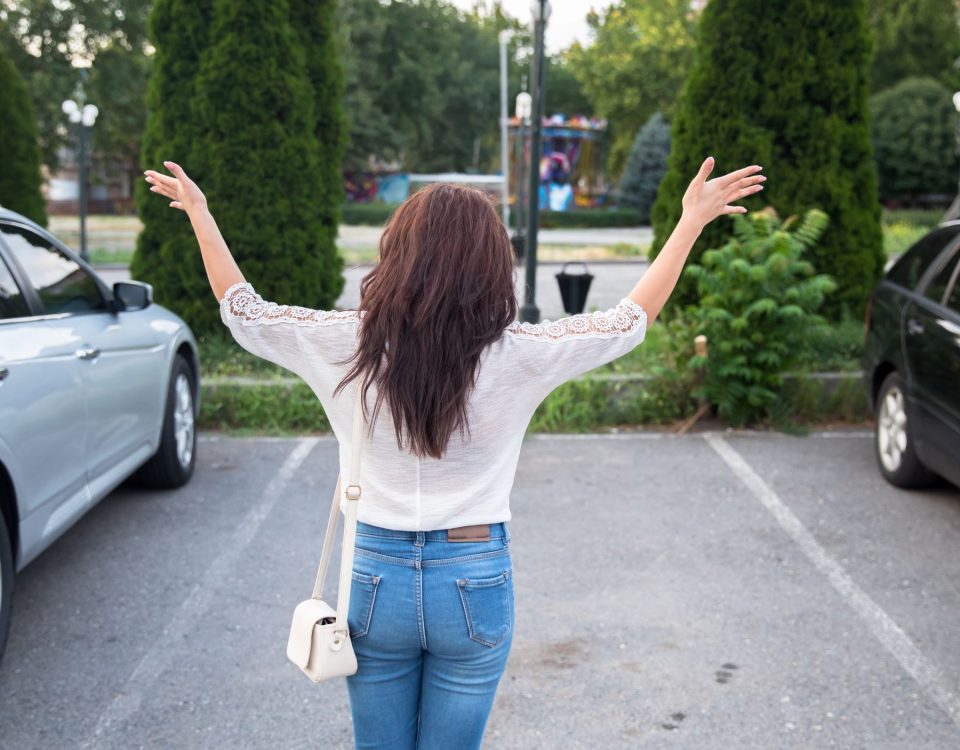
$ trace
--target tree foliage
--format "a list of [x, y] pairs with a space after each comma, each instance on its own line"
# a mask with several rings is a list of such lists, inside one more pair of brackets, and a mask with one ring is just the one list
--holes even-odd
[[688, 0], [620, 0], [601, 13], [591, 12], [587, 18], [595, 41], [587, 47], [576, 43], [569, 52], [570, 65], [597, 107], [597, 113], [610, 121], [611, 141], [608, 168], [616, 176], [623, 168], [635, 135], [641, 126], [658, 110], [671, 119], [677, 95], [693, 61], [696, 38], [696, 14]]
[[618, 202], [621, 207], [638, 209], [643, 224], [649, 223], [651, 209], [661, 181], [666, 171], [670, 147], [670, 125], [659, 112], [653, 115], [638, 132], [626, 164], [619, 188]]
[[[213, 0], [155, 0], [149, 24], [150, 38], [155, 50], [147, 96], [148, 113], [141, 154], [141, 167], [162, 170], [163, 160], [177, 160], [205, 190], [209, 190], [207, 173], [194, 152], [205, 130], [194, 108], [198, 95], [195, 83], [201, 54], [208, 44]], [[130, 266], [132, 278], [153, 284], [155, 301], [174, 310], [193, 325], [199, 322], [195, 311], [187, 309], [191, 300], [205, 299], [209, 291], [204, 289], [205, 270], [189, 221], [179, 212], [170, 208], [167, 203], [151, 192], [143, 179], [135, 182], [135, 203], [143, 225]]]
[[[76, 92], [88, 70], [97, 67], [99, 55], [107, 49], [123, 49], [133, 58], [145, 56], [147, 18], [152, 2], [147, 0], [18, 0], [0, 4], [0, 43], [27, 81], [38, 121], [43, 163], [54, 169], [58, 164], [57, 150], [70, 142], [60, 104], [67, 98], [84, 98]], [[140, 74], [121, 83], [114, 72], [109, 74], [116, 84], [98, 88], [96, 103], [104, 116], [119, 124], [121, 111], [130, 117], [109, 132], [97, 133], [96, 145], [114, 153], [123, 150], [122, 146], [115, 147], [109, 139], [111, 132], [121, 136], [121, 141], [142, 131], [143, 115], [131, 112], [125, 103], [131, 98], [142, 97], [144, 79]], [[115, 53], [102, 61], [112, 67], [119, 65], [128, 71], [136, 69], [143, 61], [121, 60]], [[140, 86], [139, 91], [133, 91], [129, 86]]]
[[[342, 135], [339, 107], [340, 75], [332, 31], [333, 1], [291, 7], [286, 0], [216, 0], [212, 3], [159, 0], [153, 14], [157, 56], [150, 94], [152, 104], [144, 159], [157, 169], [165, 158], [176, 160], [199, 182], [236, 261], [265, 296], [322, 309], [332, 309], [343, 288], [343, 261], [335, 246], [339, 183], [339, 151]], [[165, 300], [200, 333], [220, 328], [198, 249], [185, 217], [148, 192], [141, 192], [139, 203], [146, 223], [132, 271], [149, 275], [161, 303]], [[317, 106], [327, 107], [318, 119]], [[294, 23], [308, 28], [295, 30]]]
[[829, 275], [815, 275], [814, 265], [805, 260], [828, 224], [827, 215], [813, 208], [797, 223], [794, 219], [783, 222], [771, 211], [732, 216], [734, 236], [721, 247], [703, 252], [701, 264], [689, 264], [683, 274], [697, 283], [701, 303], [688, 311], [699, 333], [706, 334], [709, 347], [707, 358], [696, 355], [688, 362], [692, 368], [705, 368], [705, 379], [693, 394], [716, 406], [719, 416], [738, 426], [768, 416], [775, 410], [784, 372], [797, 367], [806, 340], [826, 327], [826, 321], [815, 312], [836, 285]]
[[[833, 218], [821, 241], [809, 249], [814, 266], [836, 278], [839, 290], [828, 301], [826, 312], [840, 318], [844, 311], [860, 317], [867, 294], [882, 273], [883, 257], [875, 170], [868, 128], [867, 81], [870, 53], [864, 0], [712, 0], [703, 12], [697, 62], [686, 83], [672, 123], [672, 151], [653, 211], [655, 238], [651, 253], [657, 254], [680, 216], [682, 194], [708, 154], [716, 158], [715, 176], [752, 164], [762, 164], [769, 179], [762, 194], [740, 203], [752, 209], [769, 202], [783, 215], [801, 214], [817, 206]], [[694, 260], [705, 248], [721, 246], [732, 230], [731, 222], [722, 218], [707, 226], [691, 253]], [[696, 291], [682, 278], [674, 294], [684, 302], [692, 302]]]
[[869, 0], [869, 18], [875, 51], [870, 73], [870, 92], [879, 92], [908, 77], [934, 77], [954, 92], [960, 83], [956, 62], [960, 54], [960, 31], [955, 0]]
[[46, 214], [40, 187], [40, 156], [37, 127], [32, 105], [25, 82], [4, 51], [0, 47], [0, 110], [3, 114], [3, 166], [0, 170], [0, 205], [23, 214], [41, 224], [46, 224]]
[[351, 122], [347, 162], [350, 167], [362, 170], [371, 154], [389, 159], [400, 158], [410, 170], [465, 170], [476, 164], [475, 147], [486, 134], [497, 133], [499, 110], [498, 26], [495, 18], [463, 13], [442, 0], [382, 3], [378, 0], [352, 0], [341, 4], [341, 17], [346, 37], [346, 108]]
[[[499, 31], [510, 28], [515, 34], [509, 45], [509, 110], [511, 114], [523, 79], [529, 79], [531, 38], [527, 26], [506, 15], [498, 2], [487, 10], [460, 11], [445, 0], [414, 0], [408, 1], [352, 0], [340, 4], [340, 22], [345, 58], [345, 107], [349, 121], [349, 143], [345, 164], [350, 170], [364, 170], [371, 155], [388, 160], [399, 159], [409, 171], [486, 170], [499, 168]], [[545, 112], [592, 115], [592, 106], [566, 57], [547, 56]]]
[[909, 78], [870, 99], [872, 137], [879, 180], [880, 196], [885, 199], [908, 200], [915, 196], [934, 193], [953, 194], [956, 190], [958, 165], [956, 135], [957, 113], [952, 103], [952, 92], [933, 78]]

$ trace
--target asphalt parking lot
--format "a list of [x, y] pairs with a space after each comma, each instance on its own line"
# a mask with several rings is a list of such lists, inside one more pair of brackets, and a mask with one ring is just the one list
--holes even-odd
[[[518, 623], [509, 664], [488, 726], [485, 748], [645, 748], [724, 749], [818, 748], [949, 749], [960, 747], [960, 492], [946, 485], [918, 493], [888, 487], [875, 468], [870, 432], [845, 430], [800, 437], [748, 432], [707, 432], [680, 437], [656, 432], [593, 436], [527, 436], [512, 496], [511, 528]], [[293, 606], [310, 593], [336, 470], [337, 445], [333, 438], [226, 438], [210, 433], [201, 436], [197, 473], [189, 485], [172, 493], [145, 492], [125, 483], [19, 575], [9, 648], [0, 669], [0, 745], [11, 750], [66, 748], [353, 748], [344, 681], [311, 684], [284, 655]]]

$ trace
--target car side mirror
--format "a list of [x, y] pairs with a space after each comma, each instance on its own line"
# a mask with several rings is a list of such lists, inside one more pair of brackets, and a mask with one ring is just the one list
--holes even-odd
[[152, 286], [148, 283], [136, 281], [117, 281], [113, 285], [115, 311], [144, 309], [152, 303]]

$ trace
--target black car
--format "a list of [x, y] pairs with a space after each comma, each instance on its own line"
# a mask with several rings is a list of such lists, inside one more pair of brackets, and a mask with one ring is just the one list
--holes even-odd
[[876, 455], [881, 472], [887, 480], [898, 487], [921, 487], [933, 483], [939, 475], [960, 487], [960, 220], [942, 223], [910, 248], [888, 271], [869, 297], [866, 312], [864, 351], [861, 360], [869, 401], [876, 417]]

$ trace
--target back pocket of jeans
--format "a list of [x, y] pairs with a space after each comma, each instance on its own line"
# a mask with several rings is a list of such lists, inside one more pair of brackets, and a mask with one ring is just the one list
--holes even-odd
[[348, 623], [351, 639], [366, 635], [370, 627], [380, 577], [352, 571], [351, 591], [348, 615]]
[[488, 647], [496, 647], [510, 634], [512, 627], [512, 616], [510, 594], [510, 569], [495, 577], [478, 579], [458, 579], [457, 582], [470, 638]]

